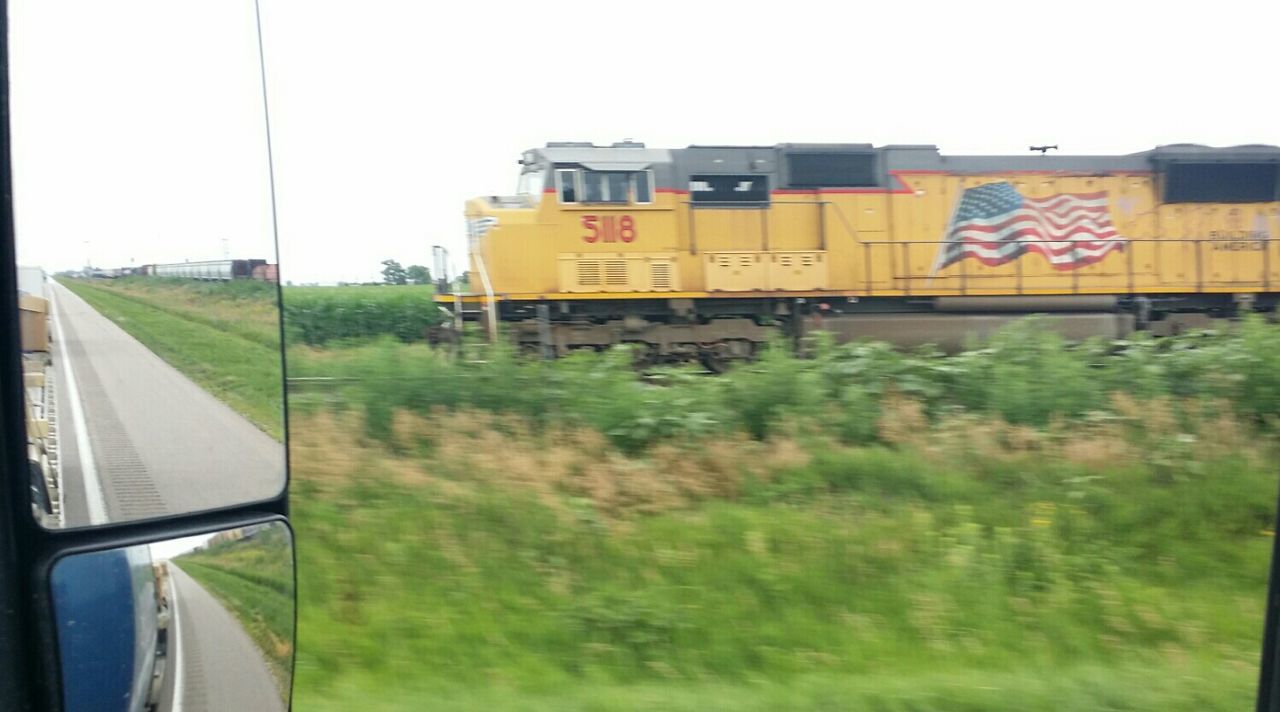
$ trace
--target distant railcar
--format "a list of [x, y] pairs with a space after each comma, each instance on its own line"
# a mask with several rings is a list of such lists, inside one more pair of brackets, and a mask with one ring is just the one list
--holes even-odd
[[252, 278], [256, 280], [265, 281], [273, 283], [278, 283], [278, 264], [267, 263], [255, 266], [252, 271]]
[[1170, 332], [1249, 309], [1275, 310], [1280, 287], [1280, 147], [1211, 148], [1184, 144], [1118, 156], [946, 156], [932, 146], [811, 145], [701, 146], [666, 151], [626, 142], [607, 146], [557, 142], [524, 153], [518, 195], [477, 197], [466, 205], [473, 294], [436, 297], [446, 309], [460, 305], [464, 318], [481, 318], [492, 293], [496, 313], [524, 348], [557, 352], [634, 342], [657, 361], [695, 357], [714, 362], [748, 357], [780, 327], [796, 337], [818, 323], [842, 339], [870, 336], [906, 343], [951, 342], [988, 331], [1021, 314], [1049, 311], [1070, 335], [1122, 335], [1138, 327]]
[[210, 281], [226, 281], [252, 278], [255, 269], [266, 265], [268, 261], [261, 259], [228, 259], [149, 265], [152, 270], [149, 274], [160, 277], [166, 277]]

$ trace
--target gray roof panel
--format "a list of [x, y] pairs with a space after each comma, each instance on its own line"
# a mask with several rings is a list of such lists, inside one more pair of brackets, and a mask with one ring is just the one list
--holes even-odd
[[572, 164], [581, 165], [596, 170], [642, 170], [655, 164], [668, 163], [672, 161], [671, 151], [663, 149], [620, 147], [549, 146], [535, 150], [548, 161], [555, 164]]
[[595, 170], [628, 171], [654, 169], [658, 187], [686, 187], [691, 175], [703, 173], [720, 174], [747, 173], [770, 176], [771, 187], [785, 187], [785, 156], [789, 153], [876, 153], [882, 185], [890, 186], [893, 182], [888, 176], [892, 172], [935, 171], [958, 174], [980, 174], [1024, 172], [1094, 175], [1163, 171], [1168, 164], [1181, 162], [1280, 163], [1280, 147], [1265, 145], [1246, 145], [1230, 147], [1211, 147], [1192, 144], [1167, 145], [1136, 153], [1116, 155], [1021, 154], [1005, 155], [944, 155], [934, 145], [891, 145], [876, 147], [870, 144], [778, 144], [774, 146], [692, 146], [674, 150], [646, 148], [641, 144], [606, 146], [564, 142], [533, 150], [543, 161], [563, 165], [578, 165]]

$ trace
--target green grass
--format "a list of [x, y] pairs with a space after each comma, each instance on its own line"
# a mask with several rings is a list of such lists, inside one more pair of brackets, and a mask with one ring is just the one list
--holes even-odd
[[[556, 468], [554, 461], [518, 470], [514, 464], [547, 452], [538, 435], [513, 433], [499, 446], [459, 422], [459, 433], [420, 428], [418, 445], [395, 438], [398, 453], [303, 417], [299, 427], [314, 434], [295, 455], [294, 525], [298, 533], [300, 624], [297, 695], [303, 709], [336, 709], [357, 699], [380, 709], [740, 709], [1241, 709], [1252, 697], [1260, 641], [1276, 477], [1263, 458], [1188, 450], [1174, 471], [1158, 460], [1126, 457], [1101, 468], [994, 451], [991, 459], [926, 454], [926, 450], [806, 443], [807, 461], [741, 480], [733, 495], [675, 502], [659, 511], [608, 513], [592, 491], [574, 486], [578, 478], [599, 477], [622, 456], [633, 464], [616, 470], [614, 488], [647, 474], [640, 459], [605, 448], [543, 488], [526, 480]], [[468, 447], [502, 450], [486, 471], [475, 453], [459, 459]], [[1142, 428], [1118, 425], [1117, 442], [1139, 439]]]
[[166, 312], [178, 317], [198, 322], [274, 349], [279, 348], [281, 327], [277, 285], [257, 280], [235, 280], [227, 282], [211, 282], [170, 278], [125, 277], [108, 281], [102, 280], [87, 283], [117, 295]]
[[422, 342], [430, 327], [443, 321], [440, 310], [431, 300], [434, 290], [430, 285], [303, 287], [285, 287], [284, 292], [285, 321], [289, 329], [291, 343], [300, 343], [315, 346], [344, 341], [358, 341], [380, 336], [388, 336], [403, 342]]
[[291, 547], [288, 532], [280, 526], [272, 525], [268, 528], [260, 531], [254, 539], [220, 543], [201, 551], [188, 554], [182, 559], [186, 563], [196, 563], [207, 568], [220, 570], [240, 577], [257, 586], [268, 588], [286, 596], [291, 595], [294, 584], [292, 560], [287, 554]]
[[284, 288], [290, 293], [304, 299], [329, 297], [351, 299], [372, 298], [395, 299], [405, 294], [412, 294], [420, 297], [434, 295], [434, 285], [401, 285], [379, 284], [375, 285], [308, 286], [288, 286]]
[[193, 381], [253, 422], [277, 440], [283, 438], [282, 405], [282, 383], [279, 350], [200, 320], [157, 307], [132, 295], [121, 294], [109, 287], [82, 280], [64, 279], [61, 283]]
[[290, 353], [294, 374], [344, 379], [297, 414], [293, 516], [299, 535], [299, 706], [308, 709], [509, 709], [1230, 710], [1247, 708], [1254, 695], [1277, 485], [1275, 423], [1280, 407], [1280, 327], [1248, 318], [1238, 332], [1070, 345], [1031, 319], [956, 357], [865, 342], [839, 346], [820, 340], [803, 360], [777, 348], [719, 378], [672, 370], [637, 375], [625, 349], [547, 362], [519, 359], [504, 348], [476, 349], [460, 359], [394, 340]]
[[258, 539], [226, 543], [216, 548], [183, 556], [175, 561], [180, 568], [199, 582], [235, 616], [271, 666], [273, 676], [284, 690], [290, 674], [294, 644], [294, 602], [292, 564], [286, 532], [280, 527], [261, 532]]
[[391, 712], [431, 709], [484, 712], [601, 711], [669, 712], [811, 710], [868, 710], [878, 712], [1022, 712], [1029, 710], [1053, 710], [1061, 712], [1235, 712], [1252, 708], [1256, 673], [1234, 666], [1195, 667], [1184, 665], [1128, 662], [1116, 665], [1009, 671], [940, 671], [910, 676], [894, 672], [853, 676], [807, 676], [784, 682], [765, 680], [741, 683], [653, 683], [632, 685], [589, 683], [558, 692], [525, 693], [499, 683], [446, 689], [418, 688], [411, 682], [387, 688], [356, 678], [343, 678], [320, 691], [299, 685], [294, 692], [298, 708], [320, 712], [368, 708]]

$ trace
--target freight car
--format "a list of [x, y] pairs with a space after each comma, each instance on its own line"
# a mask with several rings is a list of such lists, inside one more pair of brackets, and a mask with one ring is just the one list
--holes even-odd
[[276, 264], [270, 263], [263, 259], [229, 259], [163, 264], [146, 264], [138, 266], [111, 270], [97, 270], [92, 276], [111, 278], [123, 276], [152, 276], [211, 281], [228, 281], [236, 279], [252, 279], [271, 282], [278, 282], [278, 268]]
[[969, 334], [982, 334], [1023, 313], [1055, 312], [1055, 323], [1073, 336], [1122, 335], [1138, 327], [1170, 332], [1249, 309], [1274, 310], [1280, 285], [1280, 254], [1272, 237], [1280, 233], [1280, 147], [1255, 145], [1221, 148], [1179, 144], [1122, 156], [949, 156], [930, 145], [786, 144], [771, 146], [699, 146], [670, 150], [623, 144], [555, 143], [522, 154], [518, 194], [475, 198], [465, 206], [474, 293], [436, 297], [465, 318], [507, 322], [521, 347], [555, 353], [627, 342], [638, 344], [654, 362], [698, 358], [712, 364], [748, 357], [780, 327], [796, 337], [818, 325], [844, 340], [867, 336], [902, 342], [956, 344]]
[[215, 281], [229, 281], [235, 279], [246, 279], [254, 277], [254, 269], [267, 265], [267, 261], [262, 259], [226, 259], [165, 264], [148, 265], [153, 276]]

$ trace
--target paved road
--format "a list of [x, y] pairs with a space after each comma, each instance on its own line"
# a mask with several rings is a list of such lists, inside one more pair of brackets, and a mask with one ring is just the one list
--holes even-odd
[[261, 652], [233, 617], [208, 591], [170, 561], [169, 567], [177, 609], [176, 637], [169, 647], [171, 674], [166, 675], [165, 686], [157, 712], [284, 712], [285, 706]]
[[66, 526], [74, 527], [222, 507], [276, 496], [283, 484], [284, 447], [180, 373], [64, 287], [51, 282], [54, 335], [53, 356], [57, 370], [60, 429], [59, 445], [63, 476]]

